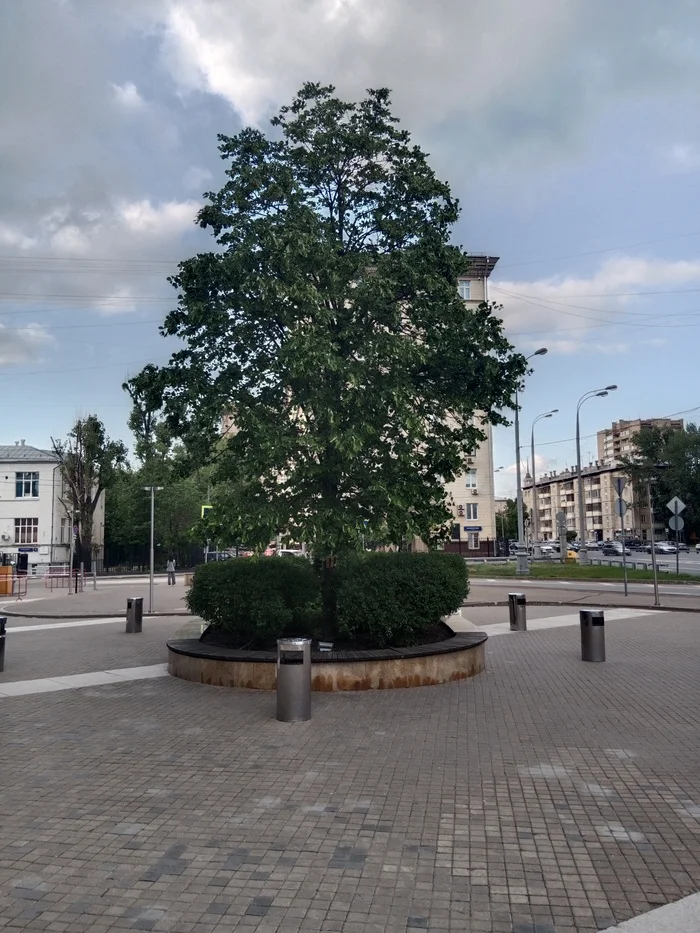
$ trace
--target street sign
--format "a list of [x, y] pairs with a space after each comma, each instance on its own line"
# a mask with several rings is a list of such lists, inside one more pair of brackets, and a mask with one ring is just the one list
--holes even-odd
[[673, 515], [669, 520], [669, 526], [671, 530], [676, 531], [681, 531], [684, 527], [684, 520], [681, 516]]
[[625, 500], [619, 498], [614, 501], [614, 508], [615, 514], [621, 517], [625, 515], [628, 509], [628, 505]]
[[667, 507], [670, 511], [676, 515], [683, 511], [686, 507], [685, 503], [676, 496], [667, 503]]
[[626, 484], [626, 480], [623, 476], [613, 477], [613, 485], [617, 493], [618, 497], [621, 497]]

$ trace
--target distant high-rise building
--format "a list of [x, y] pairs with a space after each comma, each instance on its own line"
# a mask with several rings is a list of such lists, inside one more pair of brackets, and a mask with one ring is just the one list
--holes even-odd
[[684, 426], [683, 419], [653, 418], [649, 419], [621, 420], [614, 422], [611, 427], [597, 432], [598, 459], [606, 461], [616, 461], [623, 457], [631, 455], [633, 451], [633, 437], [638, 434], [644, 428], [655, 427], [661, 429], [682, 430]]

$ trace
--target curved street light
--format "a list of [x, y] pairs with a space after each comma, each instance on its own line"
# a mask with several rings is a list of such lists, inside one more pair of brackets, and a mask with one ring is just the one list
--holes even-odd
[[585, 521], [585, 505], [583, 497], [583, 488], [581, 464], [580, 435], [580, 409], [584, 402], [595, 397], [605, 397], [611, 392], [617, 389], [615, 384], [587, 392], [580, 398], [577, 405], [576, 420], [577, 477], [577, 482], [579, 525], [578, 531], [580, 540], [579, 555], [579, 562], [582, 566], [588, 563], [586, 543], [587, 531]]
[[[519, 418], [518, 387], [516, 387], [515, 396], [515, 442], [516, 464], [516, 500], [518, 531], [516, 574], [529, 574], [527, 551], [524, 540], [523, 497], [521, 470], [521, 454], [519, 428]], [[542, 347], [526, 358], [526, 360], [545, 355], [548, 351], [546, 347]]]
[[550, 418], [560, 410], [555, 409], [548, 412], [538, 415], [534, 420], [532, 424], [531, 439], [532, 482], [533, 504], [533, 558], [541, 557], [541, 550], [538, 541], [539, 536], [538, 529], [538, 507], [536, 478], [535, 455], [534, 425], [540, 420]]

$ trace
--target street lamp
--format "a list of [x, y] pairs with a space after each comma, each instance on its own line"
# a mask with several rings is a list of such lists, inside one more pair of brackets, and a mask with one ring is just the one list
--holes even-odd
[[535, 418], [532, 425], [531, 438], [532, 479], [533, 509], [533, 558], [541, 557], [541, 550], [538, 541], [539, 536], [538, 531], [538, 507], [536, 478], [535, 455], [534, 425], [540, 420], [550, 418], [559, 411], [557, 408], [546, 413], [542, 413]]
[[[521, 472], [521, 460], [519, 426], [518, 386], [515, 392], [515, 439], [516, 461], [516, 492], [518, 535], [516, 565], [516, 573], [524, 575], [529, 573], [527, 550], [524, 539], [523, 502], [523, 496]], [[546, 347], [542, 347], [525, 359], [529, 360], [536, 356], [542, 356], [548, 352]]]
[[600, 389], [592, 390], [584, 394], [579, 400], [577, 405], [576, 422], [577, 475], [578, 508], [579, 516], [579, 536], [580, 540], [579, 555], [579, 562], [582, 566], [588, 563], [586, 544], [587, 531], [585, 521], [585, 505], [583, 497], [583, 487], [581, 467], [580, 432], [580, 408], [585, 401], [595, 397], [605, 397], [612, 391], [618, 389], [617, 385], [610, 385]]
[[[496, 538], [498, 538], [498, 518], [499, 512], [496, 511], [495, 506], [495, 488], [494, 491], [494, 507], [495, 523], [496, 525], [495, 530], [496, 534]], [[505, 540], [505, 516], [502, 510], [501, 512], [502, 540]], [[494, 475], [504, 469], [502, 465], [494, 470]]]
[[143, 490], [150, 491], [150, 565], [149, 588], [149, 606], [148, 610], [149, 614], [153, 612], [154, 580], [154, 518], [155, 492], [163, 489], [163, 487], [151, 486], [145, 486]]

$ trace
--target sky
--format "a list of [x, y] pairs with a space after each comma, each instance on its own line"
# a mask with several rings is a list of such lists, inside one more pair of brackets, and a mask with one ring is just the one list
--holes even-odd
[[[545, 345], [548, 355], [535, 358], [521, 398], [521, 441], [528, 450], [533, 418], [556, 407], [559, 413], [536, 424], [537, 474], [575, 463], [575, 407], [581, 394], [614, 382], [619, 390], [586, 403], [580, 411], [583, 461], [596, 458], [595, 432], [617, 419], [674, 415], [698, 420], [700, 397], [693, 384], [700, 329], [700, 5], [694, 0], [297, 0], [24, 0], [0, 5], [0, 87], [0, 387], [3, 399], [0, 444], [22, 439], [41, 448], [66, 433], [77, 415], [98, 413], [111, 435], [128, 441], [129, 403], [120, 385], [148, 362], [165, 363], [173, 346], [157, 330], [174, 300], [167, 278], [185, 258], [214, 242], [193, 223], [205, 191], [221, 187], [224, 167], [217, 152], [216, 133], [235, 134], [244, 124], [264, 127], [307, 79], [336, 85], [339, 95], [357, 100], [368, 87], [390, 87], [396, 112], [464, 208], [454, 237], [466, 250], [501, 257], [490, 281], [490, 299], [499, 302], [507, 336], [526, 355]], [[494, 453], [498, 494], [513, 495], [516, 457], [512, 427], [495, 430]]]

